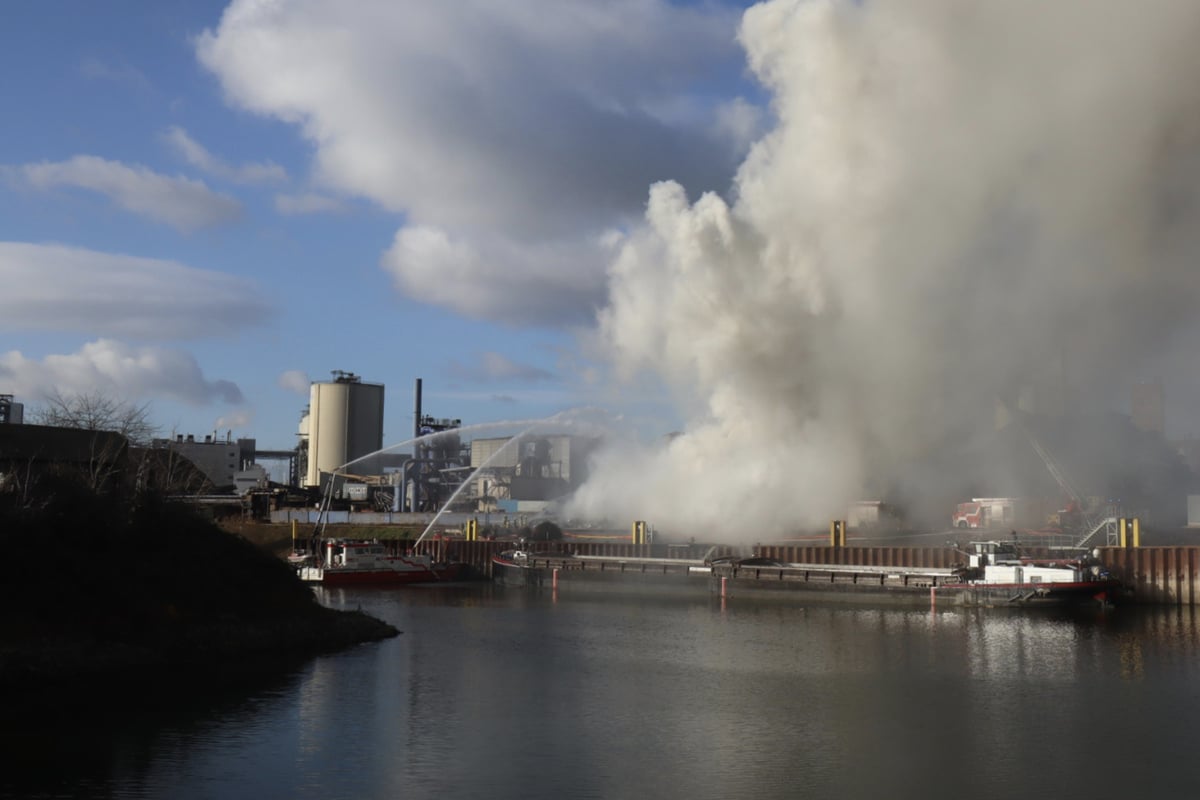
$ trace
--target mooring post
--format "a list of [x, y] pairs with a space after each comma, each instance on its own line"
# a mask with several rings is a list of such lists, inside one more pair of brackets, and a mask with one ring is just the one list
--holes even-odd
[[552, 589], [556, 592], [558, 588], [559, 576], [559, 568], [555, 567], [552, 571]]
[[930, 585], [930, 595], [931, 609], [936, 608], [936, 585]]
[[720, 596], [723, 600], [727, 595], [727, 577], [722, 576], [720, 580]]

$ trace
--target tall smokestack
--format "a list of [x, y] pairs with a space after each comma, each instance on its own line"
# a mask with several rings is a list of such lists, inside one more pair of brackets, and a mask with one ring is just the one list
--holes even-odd
[[419, 437], [421, 433], [422, 401], [422, 379], [418, 377], [415, 381], [414, 396], [414, 423], [413, 434], [414, 438]]
[[[420, 506], [420, 483], [422, 448], [419, 442], [414, 441], [414, 455], [415, 461], [411, 472], [413, 483], [412, 503], [410, 511], [417, 511]], [[422, 378], [416, 378], [414, 389], [414, 426], [413, 433], [414, 439], [418, 439], [421, 435], [422, 403]]]

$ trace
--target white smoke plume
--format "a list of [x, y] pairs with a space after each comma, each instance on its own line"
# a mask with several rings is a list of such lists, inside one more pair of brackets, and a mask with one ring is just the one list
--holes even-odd
[[1200, 86], [1187, 77], [1200, 73], [1200, 5], [1183, 0], [1136, 4], [1115, 0], [896, 0], [773, 0], [746, 11], [740, 33], [750, 66], [773, 97], [775, 127], [755, 145], [738, 173], [729, 201], [710, 193], [690, 202], [681, 186], [668, 181], [651, 187], [644, 227], [631, 233], [610, 271], [610, 303], [600, 320], [616, 371], [627, 381], [653, 374], [680, 400], [686, 430], [663, 446], [636, 453], [611, 449], [577, 497], [574, 512], [670, 522], [672, 531], [734, 535], [734, 519], [753, 541], [843, 515], [847, 501], [884, 493], [913, 463], [993, 419], [994, 400], [1034, 383], [1074, 387], [1074, 398], [1103, 403], [1103, 390], [1123, 392], [1139, 359], [1155, 354], [1182, 331], [1198, 296]]

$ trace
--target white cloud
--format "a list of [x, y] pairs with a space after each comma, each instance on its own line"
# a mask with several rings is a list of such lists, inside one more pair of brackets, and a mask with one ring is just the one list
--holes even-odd
[[27, 164], [17, 169], [31, 187], [44, 190], [60, 187], [72, 187], [86, 189], [104, 195], [125, 210], [185, 231], [224, 224], [237, 219], [241, 212], [241, 204], [233, 197], [215, 192], [199, 181], [180, 176], [173, 177], [157, 173], [144, 166], [133, 166], [93, 156], [80, 155], [66, 161]]
[[[650, 182], [672, 175], [695, 189], [726, 188], [738, 157], [718, 129], [722, 115], [704, 83], [722, 68], [740, 69], [742, 59], [735, 45], [737, 11], [714, 4], [674, 5], [664, 0], [432, 3], [416, 0], [332, 4], [317, 0], [232, 2], [217, 28], [198, 37], [198, 58], [219, 77], [231, 103], [295, 124], [314, 145], [316, 179], [341, 193], [366, 197], [404, 216], [419, 231], [440, 231], [470, 257], [453, 258], [455, 274], [470, 298], [428, 287], [426, 279], [450, 254], [420, 233], [397, 235], [398, 249], [387, 262], [402, 288], [420, 299], [479, 317], [511, 321], [516, 298], [524, 322], [563, 323], [590, 315], [605, 277], [592, 241], [603, 230], [637, 219]], [[556, 260], [525, 269], [526, 254]]]
[[229, 181], [246, 184], [279, 183], [287, 180], [287, 173], [282, 167], [272, 162], [251, 162], [236, 166], [231, 165], [214, 155], [194, 139], [180, 126], [171, 126], [164, 135], [165, 141], [191, 165], [203, 171]]
[[279, 213], [287, 215], [340, 212], [345, 210], [345, 204], [337, 198], [331, 196], [313, 192], [294, 194], [276, 194], [275, 199], [275, 208]]
[[598, 241], [575, 241], [527, 244], [500, 237], [478, 237], [473, 241], [452, 239], [445, 230], [426, 226], [402, 227], [381, 262], [405, 294], [419, 300], [448, 308], [470, 317], [485, 317], [512, 325], [531, 324], [567, 324], [588, 322], [605, 298], [603, 264], [610, 251]]
[[507, 381], [536, 382], [554, 379], [554, 374], [534, 365], [517, 362], [499, 353], [491, 351], [485, 351], [477, 354], [470, 363], [452, 362], [448, 372], [455, 378], [474, 381]]
[[306, 397], [310, 395], [311, 381], [305, 372], [300, 370], [289, 370], [280, 374], [277, 379], [277, 385], [281, 388], [299, 395]]
[[255, 284], [227, 274], [188, 267], [177, 262], [101, 252], [55, 244], [0, 242], [0, 330], [78, 331], [84, 334], [154, 339], [217, 337], [237, 331], [271, 313]]
[[0, 380], [16, 394], [26, 397], [39, 397], [55, 391], [65, 395], [97, 392], [118, 398], [169, 398], [193, 405], [205, 405], [216, 402], [239, 404], [244, 399], [236, 383], [225, 380], [210, 380], [205, 377], [193, 356], [184, 351], [157, 347], [138, 347], [114, 340], [100, 339], [87, 343], [76, 353], [48, 355], [40, 361], [27, 358], [19, 351], [0, 352]]

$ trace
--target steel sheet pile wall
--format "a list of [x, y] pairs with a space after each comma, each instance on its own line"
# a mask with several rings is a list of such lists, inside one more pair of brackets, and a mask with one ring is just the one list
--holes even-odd
[[1123, 548], [1100, 548], [1100, 558], [1104, 566], [1128, 588], [1133, 591], [1133, 601], [1141, 603], [1180, 605], [1195, 605], [1200, 594], [1200, 576], [1196, 573], [1200, 567], [1200, 547], [1157, 547]]
[[788, 563], [851, 566], [881, 566], [923, 569], [949, 568], [962, 561], [965, 557], [952, 548], [890, 547], [880, 547], [778, 546], [768, 545], [755, 547], [755, 555]]
[[[852, 566], [878, 566], [919, 569], [951, 568], [963, 560], [963, 555], [952, 548], [886, 547], [856, 547], [834, 548], [826, 546], [757, 546], [753, 555], [789, 563]], [[566, 542], [527, 542], [526, 549], [531, 552], [570, 551], [577, 555], [610, 558], [666, 558], [673, 555], [666, 544], [636, 545], [628, 543]], [[436, 559], [460, 561], [482, 568], [488, 565], [493, 554], [516, 547], [514, 541], [495, 541], [427, 540], [417, 547], [418, 552], [428, 553]], [[690, 557], [698, 558], [706, 554], [717, 557], [733, 554], [737, 549], [729, 547], [710, 548], [697, 546]]]
[[563, 544], [559, 541], [549, 543], [536, 543], [529, 549], [541, 552], [550, 550], [567, 549], [578, 555], [612, 558], [638, 558], [665, 557], [665, 550], [662, 554], [654, 552], [655, 545], [638, 545], [622, 543], [607, 543], [587, 542]]
[[[510, 543], [491, 541], [477, 541], [441, 540], [440, 544], [444, 553], [443, 560], [465, 563], [482, 571], [486, 569], [493, 554], [497, 553], [506, 548], [511, 547]], [[421, 548], [425, 547], [427, 543], [423, 541]], [[433, 555], [433, 550], [429, 551]]]

